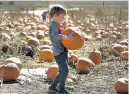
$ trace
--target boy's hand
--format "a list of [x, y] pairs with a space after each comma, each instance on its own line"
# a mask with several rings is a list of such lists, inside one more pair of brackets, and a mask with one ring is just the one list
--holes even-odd
[[66, 25], [64, 21], [61, 25], [60, 23], [59, 29], [62, 31], [60, 32], [64, 32], [66, 27]]
[[61, 27], [59, 28], [61, 32], [61, 33], [65, 31], [65, 28]]
[[75, 37], [71, 36], [73, 35], [73, 32], [67, 36], [63, 35], [63, 39], [68, 39], [73, 41], [74, 42], [75, 41]]

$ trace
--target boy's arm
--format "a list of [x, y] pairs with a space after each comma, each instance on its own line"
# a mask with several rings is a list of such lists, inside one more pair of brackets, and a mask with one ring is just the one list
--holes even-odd
[[54, 23], [53, 23], [50, 28], [52, 36], [54, 36], [57, 40], [61, 40], [62, 39], [62, 35], [58, 33], [57, 25]]

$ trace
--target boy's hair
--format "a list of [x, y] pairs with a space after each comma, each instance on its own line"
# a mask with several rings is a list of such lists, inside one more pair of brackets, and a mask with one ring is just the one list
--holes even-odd
[[67, 11], [63, 6], [59, 5], [54, 5], [50, 8], [49, 13], [50, 17], [53, 17], [55, 13], [57, 15], [64, 13], [62, 14], [65, 14], [67, 13]]

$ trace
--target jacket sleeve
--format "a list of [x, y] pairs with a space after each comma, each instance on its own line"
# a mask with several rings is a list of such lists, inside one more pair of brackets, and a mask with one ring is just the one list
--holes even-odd
[[56, 23], [54, 23], [50, 26], [51, 36], [52, 36], [58, 40], [61, 40], [62, 39], [62, 35], [58, 33], [58, 31]]

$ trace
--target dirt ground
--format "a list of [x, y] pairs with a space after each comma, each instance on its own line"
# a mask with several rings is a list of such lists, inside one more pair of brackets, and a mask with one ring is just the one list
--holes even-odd
[[[93, 68], [89, 74], [77, 74], [76, 70], [74, 68], [70, 67], [70, 74], [75, 75], [79, 78], [76, 82], [71, 82], [67, 81], [66, 84], [66, 89], [72, 93], [70, 94], [117, 94], [114, 89], [114, 83], [117, 79], [122, 78], [128, 78], [128, 61], [123, 61], [118, 58], [119, 57], [112, 56], [107, 53], [108, 54], [102, 55], [104, 56], [101, 65], [97, 65]], [[0, 94], [47, 94], [48, 88], [51, 82], [46, 80], [45, 81], [45, 76], [44, 71], [40, 71], [41, 74], [35, 74], [32, 72], [28, 74], [25, 70], [25, 72], [22, 71], [22, 72], [17, 80], [18, 81], [4, 82], [1, 88], [0, 89]], [[87, 57], [88, 55], [88, 51], [91, 51], [93, 47], [94, 48], [96, 48], [98, 46], [103, 47], [108, 46], [111, 44], [106, 40], [104, 45], [104, 41], [92, 41], [86, 42], [84, 46], [79, 50], [73, 52], [79, 57]], [[33, 64], [33, 68], [47, 68], [52, 63], [45, 62], [43, 63], [39, 63], [34, 65], [32, 62], [29, 67], [31, 69]], [[25, 67], [25, 65], [23, 69], [27, 68]], [[26, 63], [23, 64], [26, 65]], [[92, 46], [91, 48], [91, 44]], [[105, 51], [104, 53], [106, 53]]]

